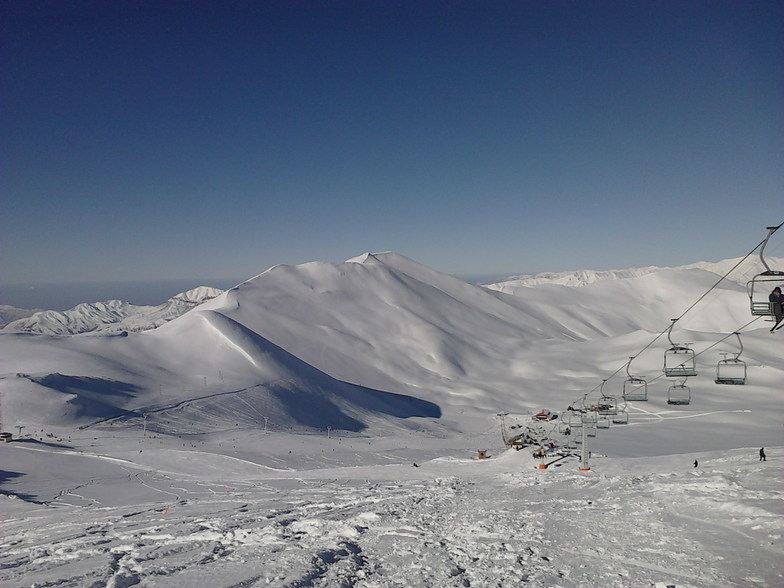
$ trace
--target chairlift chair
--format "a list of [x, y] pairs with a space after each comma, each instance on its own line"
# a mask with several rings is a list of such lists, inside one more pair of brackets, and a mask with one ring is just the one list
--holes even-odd
[[609, 395], [603, 392], [603, 387], [606, 380], [603, 380], [600, 391], [600, 398], [597, 407], [597, 411], [599, 415], [610, 416], [617, 414], [619, 410], [618, 406], [618, 402], [615, 396]]
[[628, 406], [624, 397], [621, 401], [617, 406], [618, 410], [615, 414], [610, 417], [612, 424], [628, 424], [629, 415], [628, 412]]
[[673, 343], [671, 336], [672, 327], [678, 319], [671, 319], [672, 321], [668, 331], [668, 338], [672, 347], [664, 352], [664, 374], [668, 377], [688, 377], [697, 375], [695, 364], [695, 352], [687, 345]]
[[598, 414], [594, 411], [587, 411], [582, 417], [583, 426], [591, 427], [595, 427], [598, 420]]
[[628, 424], [629, 420], [629, 414], [627, 410], [624, 410], [619, 412], [615, 415], [611, 417], [611, 422], [614, 424]]
[[770, 237], [779, 227], [768, 227], [768, 233], [760, 249], [760, 259], [765, 269], [765, 271], [753, 277], [747, 284], [747, 290], [750, 302], [750, 308], [752, 316], [774, 316], [772, 305], [769, 300], [769, 295], [776, 286], [784, 287], [784, 271], [772, 270], [768, 265], [764, 257], [764, 250]]
[[629, 369], [632, 361], [635, 357], [631, 356], [626, 366], [627, 378], [623, 385], [622, 396], [625, 401], [647, 401], [647, 381], [643, 378], [632, 376]]
[[746, 371], [747, 367], [744, 361], [736, 359], [726, 359], [718, 361], [715, 383], [719, 384], [736, 385], [746, 385]]
[[647, 382], [644, 378], [630, 377], [623, 383], [623, 398], [627, 401], [648, 401], [647, 386]]
[[578, 429], [582, 426], [582, 413], [578, 411], [572, 410], [568, 410], [565, 418], [571, 430]]
[[739, 359], [742, 352], [743, 348], [739, 333], [735, 331], [740, 347], [740, 351], [735, 354], [733, 358], [726, 358], [726, 352], [725, 358], [719, 361], [717, 365], [715, 382], [718, 384], [739, 385], [745, 385], [746, 381], [747, 366], [744, 361]]
[[681, 383], [670, 386], [668, 393], [668, 399], [667, 401], [668, 405], [690, 405], [691, 392], [689, 387], [685, 385], [685, 378]]
[[601, 415], [597, 417], [596, 429], [609, 429], [611, 422], [609, 416], [599, 414]]

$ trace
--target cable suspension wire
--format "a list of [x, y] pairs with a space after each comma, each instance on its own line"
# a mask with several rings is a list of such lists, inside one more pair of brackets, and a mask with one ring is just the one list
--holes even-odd
[[[770, 235], [783, 226], [784, 226], [784, 221], [777, 226], [772, 227], [772, 231], [767, 238], [761, 241], [742, 258], [714, 284], [678, 317], [671, 321], [676, 322], [680, 320], [694, 308], [712, 291], [744, 262], [762, 246], [766, 243]], [[649, 348], [661, 337], [671, 329], [672, 323], [657, 335], [632, 358], [637, 357]], [[617, 369], [607, 378], [603, 382], [611, 379], [624, 369], [629, 364], [626, 363]], [[695, 358], [717, 345], [734, 333], [731, 334], [710, 346], [699, 353], [694, 355]], [[584, 395], [587, 397], [601, 388], [602, 384], [600, 384]], [[736, 331], [740, 331], [756, 321], [757, 317]], [[649, 383], [657, 380], [664, 376], [662, 374], [649, 381]]]
[[[714, 289], [758, 249], [767, 242], [767, 238], [764, 239], [758, 244], [727, 272], [699, 298], [676, 319], [674, 320], [679, 320], [690, 311]], [[780, 228], [784, 222], [773, 229], [773, 233]]]
[[[706, 352], [720, 344], [727, 339], [733, 336], [736, 332], [739, 333], [762, 317], [758, 316], [747, 323], [741, 327], [730, 333], [726, 335], [714, 343], [701, 351], [695, 354], [693, 358], [695, 359]], [[663, 372], [652, 379], [648, 381], [649, 384], [654, 382], [666, 376]]]

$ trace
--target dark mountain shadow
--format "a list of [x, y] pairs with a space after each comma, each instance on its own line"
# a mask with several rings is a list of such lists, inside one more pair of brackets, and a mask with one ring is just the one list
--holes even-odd
[[24, 473], [11, 471], [0, 469], [0, 484], [4, 483], [8, 481], [25, 475]]
[[264, 382], [241, 389], [219, 392], [181, 401], [169, 406], [146, 410], [148, 429], [165, 433], [192, 434], [238, 427], [266, 426], [266, 420], [273, 427], [279, 429], [332, 429], [359, 432], [369, 427], [364, 418], [376, 415], [402, 419], [414, 417], [440, 418], [442, 413], [438, 405], [412, 396], [372, 389], [338, 380], [307, 363], [238, 322], [216, 311], [198, 311], [199, 315], [231, 342], [266, 373], [268, 368], [282, 376], [274, 382]]
[[[37, 501], [33, 495], [14, 492], [0, 488], [0, 495], [13, 496], [25, 501], [36, 504], [46, 504], [38, 499]], [[14, 479], [25, 475], [24, 473], [11, 471], [0, 469], [0, 485]]]
[[125, 398], [129, 398], [139, 391], [139, 387], [125, 382], [104, 378], [85, 376], [73, 376], [57, 373], [53, 373], [42, 377], [30, 377], [30, 380], [44, 386], [64, 393], [81, 394], [88, 393]]
[[[352, 408], [384, 414], [398, 418], [424, 417], [431, 418], [441, 418], [441, 408], [434, 403], [411, 396], [372, 389], [338, 380], [307, 363], [238, 322], [216, 311], [204, 312], [208, 321], [243, 349], [244, 345], [251, 345], [269, 360], [283, 366], [301, 380], [294, 387], [273, 385], [267, 387], [270, 394], [275, 397], [283, 411], [301, 425], [318, 428], [331, 427], [355, 432], [363, 430], [367, 425], [343, 412]], [[335, 402], [349, 406], [340, 407]]]
[[27, 444], [31, 445], [42, 446], [55, 449], [72, 449], [73, 447], [69, 445], [58, 443], [49, 442], [31, 438], [20, 438], [14, 440], [13, 443], [18, 444]]
[[61, 393], [73, 395], [67, 402], [66, 417], [75, 419], [92, 418], [102, 418], [124, 414], [132, 414], [119, 406], [132, 397], [139, 391], [141, 387], [125, 382], [105, 378], [85, 376], [75, 376], [53, 373], [40, 377], [29, 376], [31, 381]]
[[440, 418], [442, 414], [440, 407], [435, 403], [408, 395], [383, 391], [352, 384], [344, 383], [345, 387], [337, 394], [356, 405], [365, 409], [399, 418], [423, 417], [430, 418]]

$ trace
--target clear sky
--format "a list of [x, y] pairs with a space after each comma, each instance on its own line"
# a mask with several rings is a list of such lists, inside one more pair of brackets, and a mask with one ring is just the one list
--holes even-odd
[[64, 1], [6, 0], [2, 1], [2, 281], [7, 284], [179, 279], [199, 281], [251, 277], [275, 264], [343, 260], [366, 251], [396, 251], [440, 271], [463, 276], [682, 264], [745, 255], [784, 214], [784, 1], [405, 1]]

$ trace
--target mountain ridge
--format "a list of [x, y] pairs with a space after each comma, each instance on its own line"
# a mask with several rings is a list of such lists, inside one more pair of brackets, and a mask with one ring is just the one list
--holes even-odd
[[[633, 374], [659, 380], [666, 338], [653, 347], [672, 317], [683, 315], [672, 334], [675, 341], [692, 343], [701, 355], [695, 398], [700, 398], [701, 410], [722, 412], [724, 406], [755, 410], [754, 422], [765, 431], [780, 425], [773, 393], [784, 369], [763, 323], [750, 323], [746, 288], [729, 280], [717, 285], [717, 274], [703, 269], [669, 269], [631, 278], [600, 281], [578, 288], [552, 283], [523, 288], [515, 295], [471, 284], [390, 252], [359, 256], [342, 263], [322, 262], [275, 266], [149, 331], [58, 336], [2, 331], [4, 416], [12, 422], [33, 423], [62, 418], [65, 408], [97, 391], [110, 391], [98, 412], [104, 419], [113, 409], [140, 427], [140, 413], [154, 413], [189, 430], [226, 430], [238, 425], [257, 429], [262, 413], [275, 431], [300, 430], [304, 424], [322, 423], [356, 432], [365, 428], [391, 435], [412, 428], [426, 435], [456, 435], [488, 428], [487, 418], [502, 410], [523, 413], [543, 407], [561, 409], [599, 387], [601, 380], [621, 373], [630, 356], [635, 356]], [[740, 400], [736, 391], [726, 386], [716, 390], [710, 375], [721, 355], [715, 343], [743, 326], [743, 344], [751, 381]], [[726, 443], [735, 446], [753, 433], [739, 421], [725, 429]], [[632, 438], [634, 450], [645, 451], [652, 438], [643, 434]], [[390, 411], [380, 405], [362, 406], [362, 401], [388, 399]], [[73, 418], [94, 415], [83, 402]], [[661, 391], [651, 392], [651, 408], [661, 402]], [[666, 436], [671, 430], [661, 425], [651, 435]], [[321, 404], [322, 400], [334, 403], [345, 417]], [[405, 406], [419, 406], [416, 416], [406, 416]], [[704, 441], [687, 434], [683, 437], [698, 445]], [[319, 420], [319, 411], [332, 417]]]
[[150, 330], [178, 317], [205, 301], [215, 297], [224, 291], [206, 286], [201, 286], [176, 294], [163, 303], [155, 306], [143, 305], [136, 305], [117, 299], [98, 302], [81, 303], [66, 311], [45, 310], [33, 312], [28, 316], [10, 322], [1, 329], [5, 331], [54, 335], [103, 334], [114, 334]]
[[[604, 280], [625, 279], [635, 278], [652, 273], [675, 269], [701, 269], [724, 276], [745, 258], [738, 257], [712, 262], [697, 262], [680, 266], [671, 267], [665, 266], [647, 266], [632, 268], [604, 270], [593, 270], [589, 269], [558, 272], [544, 272], [536, 274], [524, 274], [510, 277], [500, 281], [484, 284], [484, 286], [502, 291], [510, 291], [516, 288], [552, 283], [574, 287], [581, 287]], [[743, 264], [744, 272], [740, 278], [731, 274], [727, 276], [728, 280], [740, 284], [744, 284], [756, 274], [761, 273], [765, 269], [762, 263], [755, 257]], [[784, 267], [784, 258], [769, 258], [770, 263], [778, 267]]]

